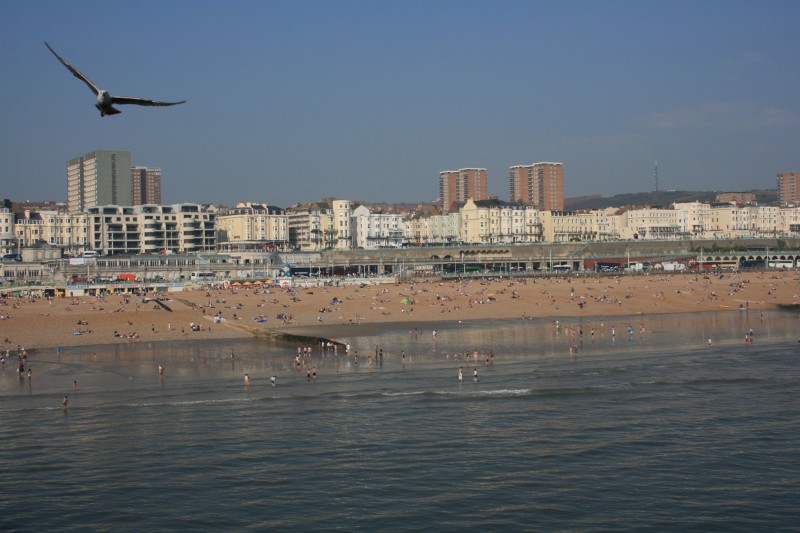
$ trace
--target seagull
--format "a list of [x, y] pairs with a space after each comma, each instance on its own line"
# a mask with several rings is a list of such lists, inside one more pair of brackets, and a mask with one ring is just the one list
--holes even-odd
[[113, 96], [107, 91], [99, 88], [88, 78], [54, 51], [52, 47], [45, 40], [45, 45], [66, 68], [76, 77], [83, 81], [92, 91], [97, 96], [95, 106], [100, 112], [101, 116], [120, 114], [122, 112], [112, 106], [116, 104], [132, 104], [144, 106], [170, 106], [185, 103], [185, 100], [176, 102], [165, 102], [135, 97]]

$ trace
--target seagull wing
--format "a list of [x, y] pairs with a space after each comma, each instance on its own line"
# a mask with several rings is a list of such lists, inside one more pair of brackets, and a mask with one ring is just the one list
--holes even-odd
[[73, 75], [81, 80], [93, 91], [95, 95], [99, 94], [100, 90], [97, 86], [77, 69], [70, 64], [54, 51], [50, 45], [45, 41], [47, 47], [55, 56]]
[[135, 97], [113, 96], [112, 98], [113, 104], [132, 104], [144, 106], [170, 106], [184, 103], [187, 101], [169, 102], [165, 102]]

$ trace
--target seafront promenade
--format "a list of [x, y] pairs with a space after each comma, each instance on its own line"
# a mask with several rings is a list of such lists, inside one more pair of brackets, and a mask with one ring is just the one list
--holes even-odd
[[411, 246], [399, 249], [302, 251], [269, 251], [261, 249], [232, 249], [192, 254], [149, 254], [71, 258], [62, 258], [58, 249], [52, 249], [50, 254], [22, 253], [23, 261], [0, 261], [0, 278], [7, 286], [81, 284], [90, 281], [111, 282], [130, 277], [154, 285], [209, 280], [247, 281], [286, 278], [316, 278], [387, 277], [393, 280], [445, 276], [540, 274], [557, 272], [595, 270], [598, 263], [609, 263], [623, 267], [630, 262], [645, 261], [655, 266], [665, 263], [697, 263], [702, 268], [732, 268], [752, 262], [766, 265], [771, 262], [790, 268], [796, 267], [800, 258], [800, 239], [738, 239], [732, 240], [622, 241], [523, 244], [506, 243], [441, 246]]

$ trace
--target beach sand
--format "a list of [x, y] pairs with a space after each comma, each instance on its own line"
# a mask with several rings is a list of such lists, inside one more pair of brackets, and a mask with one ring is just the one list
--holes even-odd
[[192, 290], [158, 294], [162, 304], [130, 295], [47, 299], [43, 298], [9, 297], [0, 300], [0, 348], [15, 353], [19, 346], [27, 350], [137, 342], [241, 338], [282, 333], [329, 338], [359, 334], [389, 323], [419, 324], [493, 319], [552, 318], [557, 319], [607, 317], [623, 315], [698, 312], [730, 312], [745, 308], [752, 311], [777, 309], [778, 305], [800, 304], [799, 273], [793, 272], [726, 273], [722, 276], [698, 273], [603, 276], [590, 275], [459, 281], [432, 281], [396, 284], [316, 287], [291, 289], [250, 287], [237, 289]]

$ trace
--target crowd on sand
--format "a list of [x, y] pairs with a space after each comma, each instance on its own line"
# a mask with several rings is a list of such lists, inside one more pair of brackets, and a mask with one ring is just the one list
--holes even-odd
[[0, 350], [54, 348], [69, 346], [176, 340], [243, 338], [265, 331], [324, 337], [353, 335], [353, 329], [390, 323], [464, 322], [485, 319], [514, 319], [594, 317], [685, 312], [730, 312], [742, 309], [766, 311], [782, 305], [800, 304], [800, 273], [792, 271], [726, 273], [655, 273], [632, 275], [573, 274], [560, 276], [447, 280], [432, 279], [394, 284], [333, 285], [301, 288], [256, 286], [201, 288], [176, 292], [51, 298], [42, 296], [3, 294], [0, 301]]

